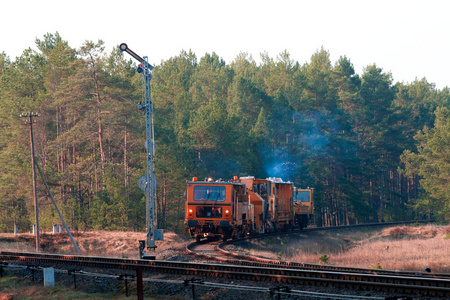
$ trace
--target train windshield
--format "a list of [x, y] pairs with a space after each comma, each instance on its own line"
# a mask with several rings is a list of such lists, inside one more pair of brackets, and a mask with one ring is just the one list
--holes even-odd
[[225, 201], [225, 187], [223, 186], [195, 186], [194, 189], [194, 201]]
[[294, 197], [295, 202], [310, 202], [310, 191], [295, 191], [295, 199]]
[[201, 218], [222, 218], [222, 208], [220, 207], [213, 207], [201, 206], [197, 206], [196, 211], [196, 217]]

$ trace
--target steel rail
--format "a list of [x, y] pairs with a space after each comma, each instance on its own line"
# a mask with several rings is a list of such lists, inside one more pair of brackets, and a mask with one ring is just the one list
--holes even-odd
[[[198, 279], [180, 280], [155, 279], [151, 278], [143, 278], [144, 282], [171, 284], [177, 285], [181, 284], [187, 286], [202, 286], [212, 288], [221, 288], [239, 290], [258, 292], [269, 293], [273, 297], [277, 295], [296, 296], [302, 296], [313, 297], [316, 299], [325, 299], [346, 300], [361, 299], [361, 297], [356, 295], [337, 294], [325, 293], [293, 289], [283, 286], [270, 287], [237, 285], [236, 284], [228, 283], [206, 282]], [[56, 269], [53, 271], [60, 273], [67, 273], [67, 275], [71, 275], [75, 274], [79, 276], [93, 277], [98, 278], [111, 278], [123, 281], [125, 276], [100, 273], [96, 273], [81, 271], [79, 270], [75, 272], [68, 270]], [[12, 268], [29, 269], [25, 266], [17, 265], [4, 265], [0, 264], [0, 268]], [[368, 300], [382, 300], [386, 299], [385, 297], [365, 296], [364, 298]], [[132, 275], [127, 275], [128, 280], [135, 280]]]
[[[379, 275], [386, 275], [410, 277], [450, 279], [450, 274], [446, 273], [431, 273], [415, 271], [402, 271], [379, 269], [360, 268], [352, 267], [346, 267], [327, 265], [307, 263], [286, 261], [266, 258], [236, 253], [223, 249], [224, 246], [246, 240], [256, 238], [254, 237], [248, 237], [240, 239], [229, 241], [218, 244], [210, 254], [205, 253], [204, 250], [196, 251], [195, 248], [202, 243], [194, 242], [186, 246], [186, 251], [190, 254], [207, 259], [214, 260], [229, 264], [250, 266], [272, 268], [283, 268], [307, 270], [314, 270], [357, 273]], [[215, 252], [220, 253], [220, 255], [213, 253]], [[261, 236], [258, 238], [263, 238], [266, 236]]]
[[0, 260], [52, 264], [67, 264], [85, 267], [134, 270], [138, 267], [144, 271], [169, 273], [182, 275], [214, 277], [255, 281], [280, 282], [291, 284], [304, 284], [326, 286], [336, 286], [352, 288], [392, 291], [400, 291], [427, 296], [450, 297], [450, 280], [437, 278], [419, 278], [400, 276], [395, 276], [321, 271], [273, 268], [219, 264], [206, 264], [183, 262], [176, 262], [139, 260], [111, 258], [98, 258], [77, 256], [50, 255], [40, 254], [34, 256], [30, 253], [20, 253], [10, 254], [0, 251]]
[[[332, 271], [342, 272], [359, 273], [379, 275], [387, 275], [411, 277], [420, 277], [435, 278], [450, 279], [450, 274], [444, 273], [430, 273], [415, 271], [402, 271], [379, 269], [362, 268], [327, 265], [307, 263], [286, 261], [253, 256], [249, 255], [240, 254], [225, 250], [222, 248], [230, 242], [222, 243], [216, 246], [216, 251], [222, 255], [230, 257], [235, 259], [226, 260], [221, 257], [218, 258], [219, 261], [225, 261], [228, 263], [244, 264], [245, 265], [252, 266], [280, 267], [296, 269]], [[213, 258], [215, 256], [209, 256]]]

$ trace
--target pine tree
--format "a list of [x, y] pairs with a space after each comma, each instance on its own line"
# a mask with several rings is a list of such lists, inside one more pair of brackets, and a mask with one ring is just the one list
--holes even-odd
[[441, 107], [436, 109], [436, 118], [433, 129], [426, 127], [415, 136], [415, 140], [419, 143], [417, 147], [417, 154], [407, 149], [401, 157], [402, 161], [405, 165], [404, 172], [407, 176], [419, 175], [421, 178], [420, 183], [422, 188], [426, 191], [426, 195], [422, 196], [417, 203], [418, 207], [427, 212], [441, 221], [448, 221], [450, 218], [450, 181], [449, 183], [450, 174], [450, 112], [448, 108]]

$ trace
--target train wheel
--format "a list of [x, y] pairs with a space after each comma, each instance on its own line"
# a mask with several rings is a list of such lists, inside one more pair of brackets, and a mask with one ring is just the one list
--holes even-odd
[[292, 232], [294, 230], [295, 226], [294, 222], [290, 221], [289, 222], [289, 228]]

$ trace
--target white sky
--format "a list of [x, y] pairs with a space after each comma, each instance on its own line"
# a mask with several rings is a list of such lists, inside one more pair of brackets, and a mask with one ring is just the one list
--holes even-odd
[[0, 52], [4, 51], [13, 60], [27, 48], [35, 48], [35, 38], [43, 39], [45, 34], [58, 32], [74, 48], [80, 47], [85, 40], [104, 40], [107, 52], [124, 41], [139, 56], [148, 56], [150, 64], [157, 64], [179, 54], [181, 50], [191, 50], [200, 58], [207, 52], [215, 52], [229, 64], [241, 52], [248, 52], [258, 63], [262, 52], [267, 52], [274, 60], [284, 49], [289, 52], [292, 59], [302, 64], [309, 62], [312, 55], [323, 46], [330, 54], [333, 65], [340, 56], [347, 56], [353, 64], [357, 73], [361, 75], [365, 66], [375, 63], [386, 72], [391, 72], [395, 82], [410, 82], [424, 77], [439, 89], [450, 86], [450, 1], [446, 0], [380, 0], [376, 1], [354, 0], [271, 0], [231, 0], [225, 1], [203, 0], [155, 0], [117, 1], [83, 0], [73, 1], [51, 0], [13, 0], [0, 2]]

